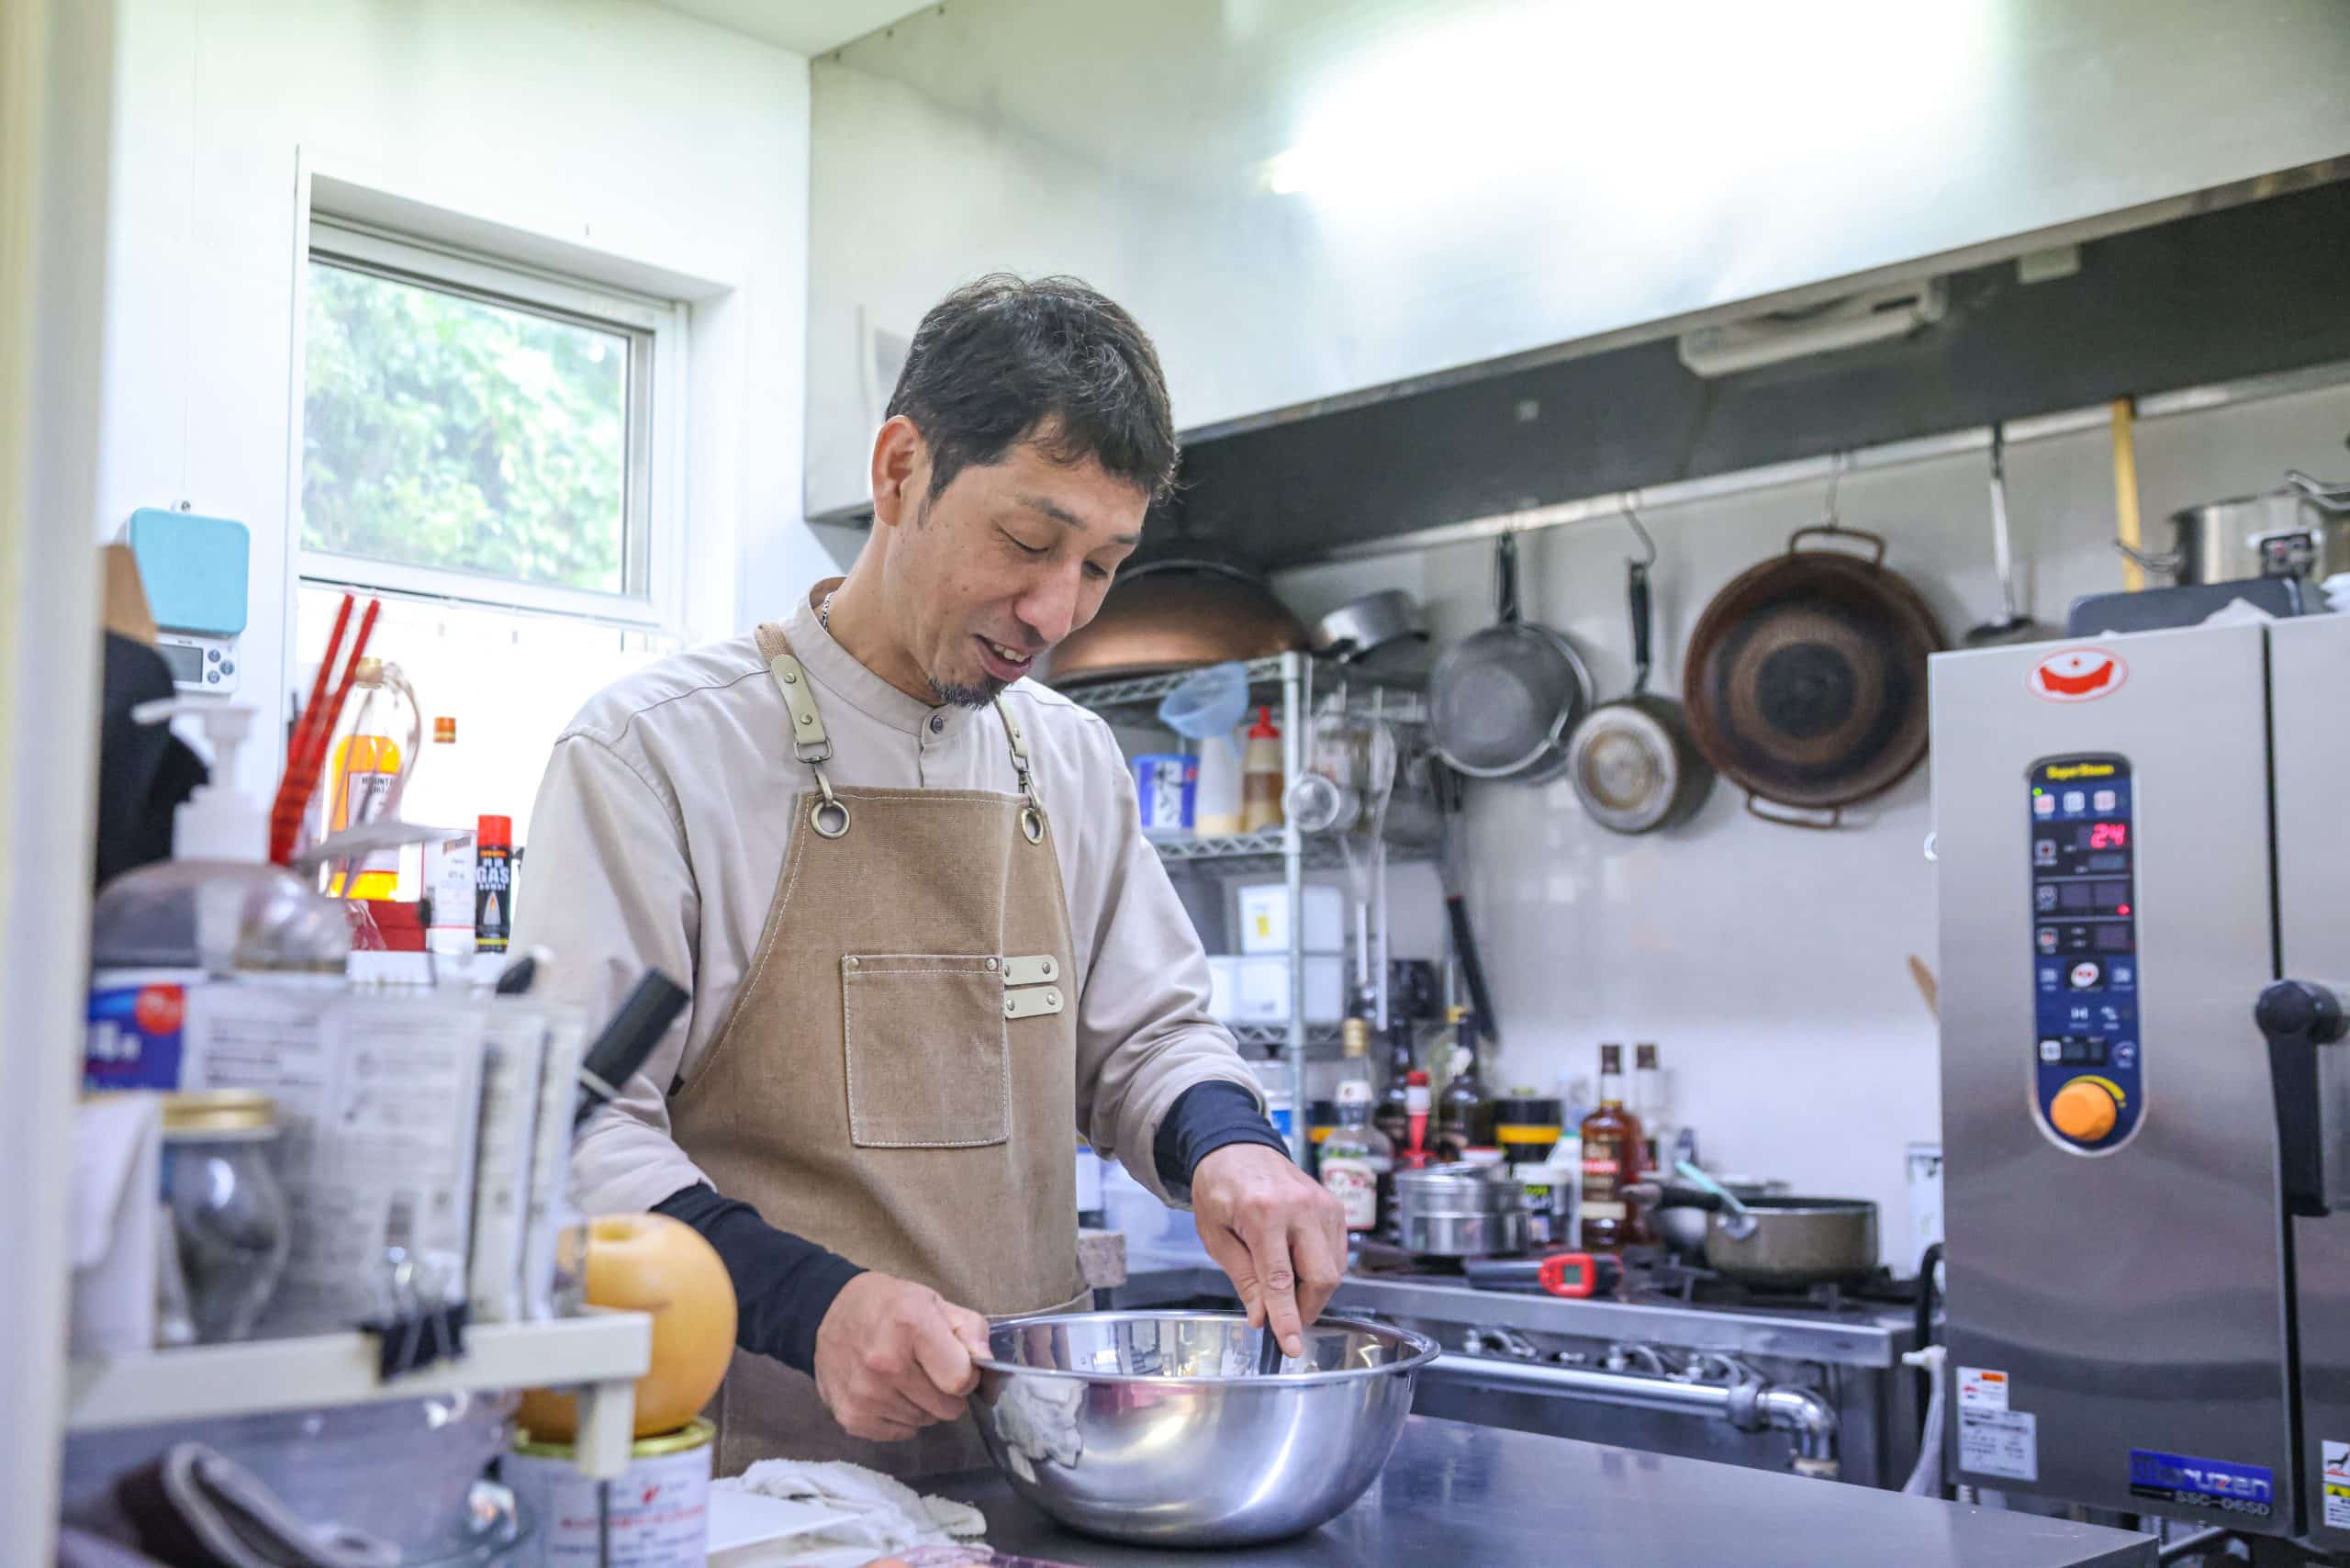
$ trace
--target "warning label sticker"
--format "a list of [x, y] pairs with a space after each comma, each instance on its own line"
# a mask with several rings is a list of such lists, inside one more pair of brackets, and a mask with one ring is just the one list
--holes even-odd
[[2350, 1443], [2327, 1440], [2322, 1443], [2323, 1524], [2330, 1529], [2350, 1529]]
[[2005, 1411], [2009, 1408], [2009, 1374], [2003, 1371], [1961, 1366], [1958, 1370], [1958, 1403], [1961, 1410]]
[[1959, 1416], [1959, 1468], [1978, 1474], [2029, 1482], [2037, 1481], [2036, 1417], [2029, 1413], [1962, 1409]]

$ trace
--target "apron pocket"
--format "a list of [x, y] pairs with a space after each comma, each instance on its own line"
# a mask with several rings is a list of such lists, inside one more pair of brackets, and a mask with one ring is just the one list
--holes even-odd
[[1010, 1085], [1001, 959], [987, 956], [853, 955], [842, 958], [846, 1089], [852, 1143], [863, 1148], [968, 1148], [1007, 1143], [1010, 1132]]

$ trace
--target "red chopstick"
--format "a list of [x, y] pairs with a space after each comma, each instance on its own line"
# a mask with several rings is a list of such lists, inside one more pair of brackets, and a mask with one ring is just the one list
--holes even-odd
[[292, 756], [273, 817], [272, 858], [281, 865], [290, 863], [302, 816], [317, 789], [330, 743], [368, 644], [381, 608], [379, 599], [371, 599], [362, 618], [349, 657], [332, 694], [318, 716], [319, 721], [297, 735], [297, 754]]
[[288, 816], [288, 796], [294, 783], [299, 759], [305, 754], [351, 614], [355, 596], [344, 592], [323, 655], [318, 667], [307, 702], [297, 715], [287, 744], [285, 764], [271, 811], [271, 858], [275, 864], [286, 864], [290, 859], [293, 832], [280, 825]]

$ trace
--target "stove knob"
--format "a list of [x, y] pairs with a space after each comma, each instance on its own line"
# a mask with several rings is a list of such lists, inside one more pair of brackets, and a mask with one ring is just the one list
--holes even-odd
[[2118, 1103], [2112, 1092], [2093, 1079], [2082, 1077], [2066, 1083], [2053, 1096], [2048, 1112], [2050, 1122], [2061, 1135], [2079, 1144], [2094, 1144], [2108, 1136], [2118, 1123]]

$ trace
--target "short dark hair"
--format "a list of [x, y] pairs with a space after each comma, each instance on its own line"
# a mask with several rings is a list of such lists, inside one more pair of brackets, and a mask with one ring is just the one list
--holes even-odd
[[934, 499], [965, 467], [996, 464], [1023, 441], [1038, 440], [1048, 455], [1066, 464], [1093, 459], [1110, 475], [1131, 483], [1157, 503], [1172, 487], [1179, 451], [1163, 373], [1148, 336], [1124, 308], [1075, 276], [1028, 279], [998, 272], [958, 288], [928, 311], [915, 331], [886, 413], [905, 416], [922, 431], [933, 459], [930, 496]]

